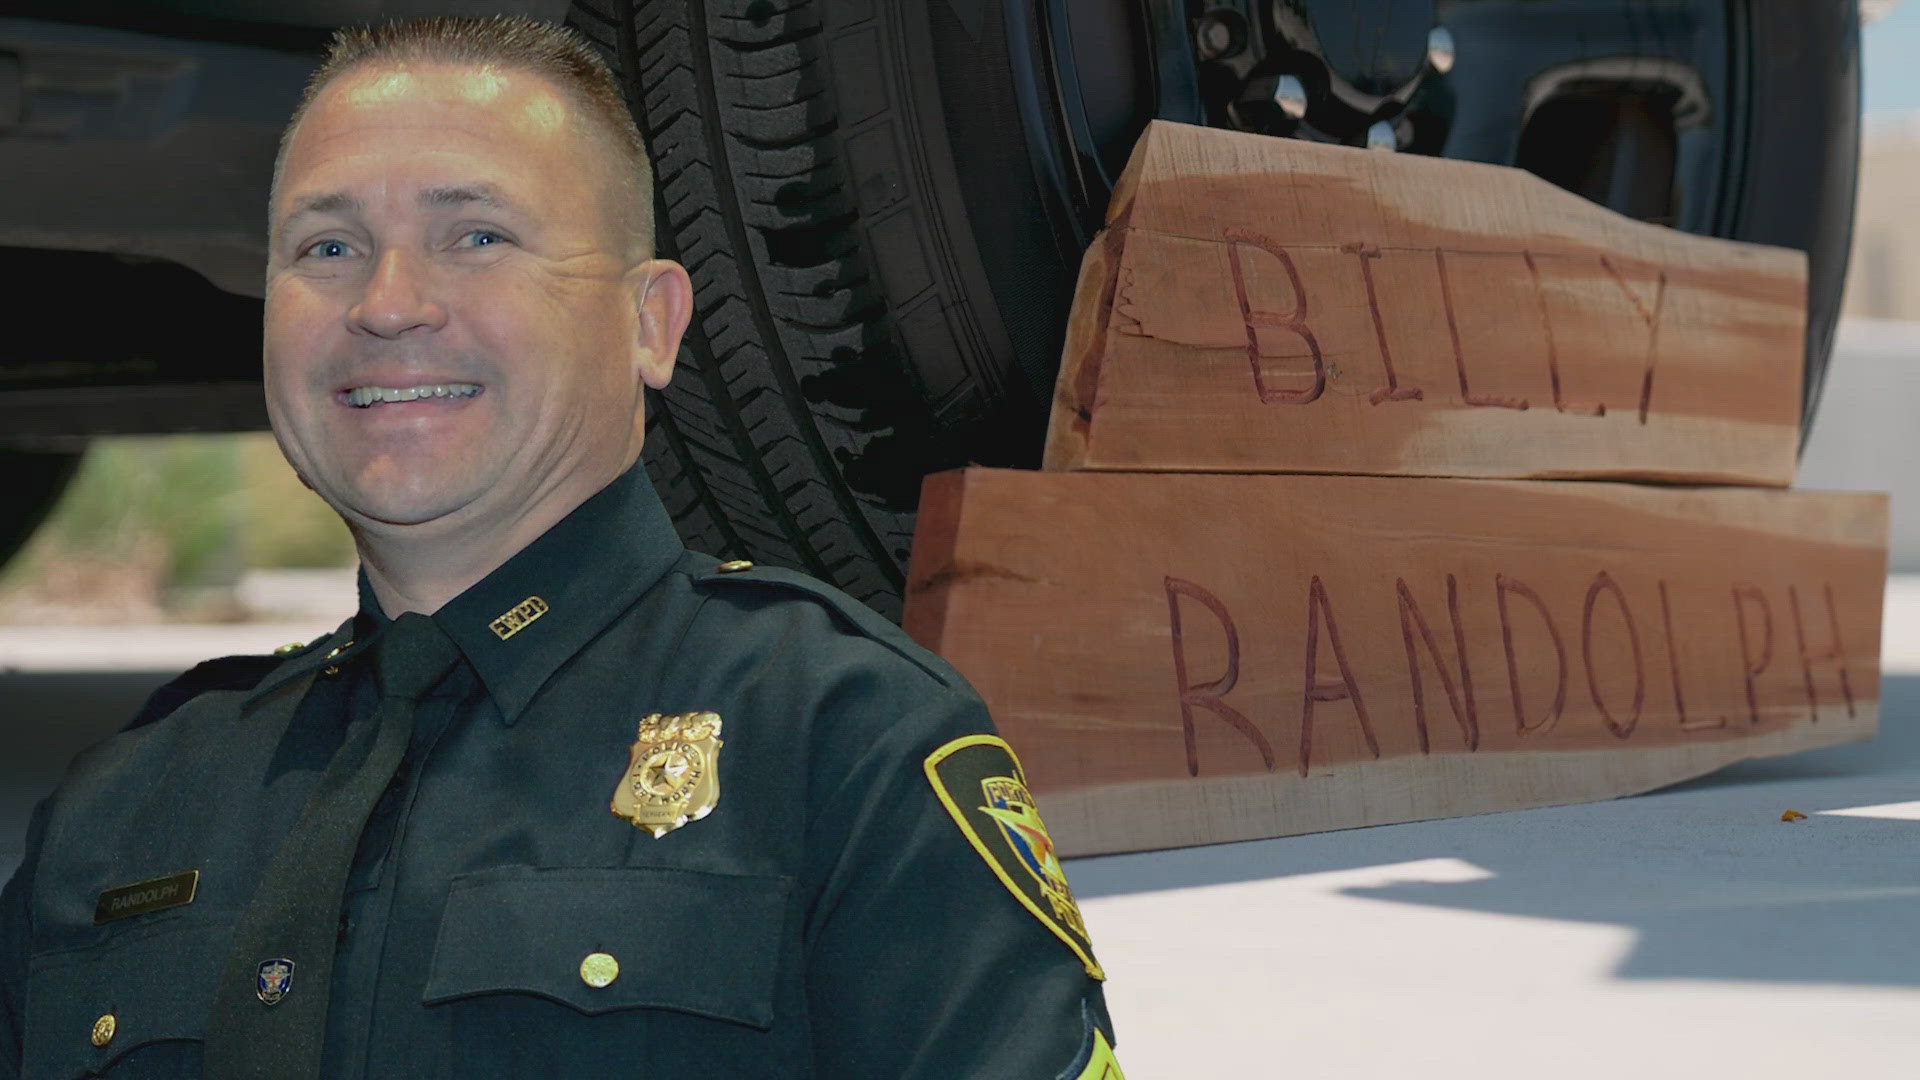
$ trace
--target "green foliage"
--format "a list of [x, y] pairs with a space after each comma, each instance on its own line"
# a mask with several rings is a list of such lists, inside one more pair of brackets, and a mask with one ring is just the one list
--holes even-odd
[[247, 495], [242, 505], [245, 560], [250, 568], [322, 568], [354, 564], [356, 556], [351, 535], [334, 511], [303, 485], [284, 459], [270, 435], [242, 436], [239, 448]]
[[164, 436], [103, 439], [91, 446], [64, 496], [35, 541], [67, 555], [112, 562], [131, 558], [145, 545], [159, 540], [165, 552], [165, 580], [174, 584], [202, 585], [226, 583], [238, 574], [238, 457], [232, 436]]
[[102, 438], [92, 444], [60, 502], [8, 575], [9, 584], [20, 585], [52, 561], [111, 566], [163, 554], [162, 588], [230, 586], [247, 568], [320, 567], [347, 565], [355, 559], [351, 536], [330, 509], [300, 483], [267, 434], [189, 435]]

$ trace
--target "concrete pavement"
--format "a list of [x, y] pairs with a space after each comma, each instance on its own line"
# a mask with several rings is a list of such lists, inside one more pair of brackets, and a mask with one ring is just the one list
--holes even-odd
[[[1505, 1078], [1911, 1078], [1920, 1067], [1920, 722], [1920, 676], [1886, 679], [1879, 741], [1742, 765], [1653, 794], [1601, 803], [1072, 862], [1068, 868], [1109, 979], [1121, 1059], [1132, 1078], [1215, 1076]], [[1810, 816], [1782, 823], [1788, 808]]]

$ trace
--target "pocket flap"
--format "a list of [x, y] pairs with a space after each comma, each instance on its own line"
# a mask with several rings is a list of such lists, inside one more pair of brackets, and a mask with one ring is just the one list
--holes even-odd
[[[776, 970], [791, 878], [653, 868], [552, 869], [506, 867], [456, 877], [450, 889], [422, 1002], [432, 1005], [486, 993], [519, 992], [545, 996], [588, 1014], [641, 1007], [671, 1009], [767, 1029], [772, 1025]], [[618, 973], [602, 986], [588, 985], [581, 963], [596, 952], [614, 958]], [[604, 981], [608, 966], [600, 962], [597, 981]]]
[[[203, 1038], [215, 986], [231, 945], [229, 926], [174, 922], [161, 931], [123, 934], [83, 949], [34, 956], [30, 961], [23, 1054], [24, 1076], [62, 1078], [96, 1075], [133, 1050], [165, 1041], [198, 1041]], [[94, 1032], [105, 1016], [113, 1016], [111, 1029], [102, 1028], [105, 1045], [95, 1046]]]

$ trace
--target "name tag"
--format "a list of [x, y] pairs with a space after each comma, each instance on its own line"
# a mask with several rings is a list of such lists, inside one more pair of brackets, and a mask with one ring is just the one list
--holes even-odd
[[99, 895], [93, 923], [99, 925], [125, 918], [185, 905], [193, 901], [197, 892], [198, 870], [190, 870], [108, 890]]

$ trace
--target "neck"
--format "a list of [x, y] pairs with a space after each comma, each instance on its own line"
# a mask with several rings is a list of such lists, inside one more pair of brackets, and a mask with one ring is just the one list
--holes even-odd
[[352, 528], [355, 544], [370, 586], [383, 612], [391, 619], [409, 611], [432, 614], [496, 570], [625, 471], [625, 465], [604, 476], [570, 478], [549, 486], [516, 516], [501, 523], [453, 525], [442, 521], [412, 525]]

